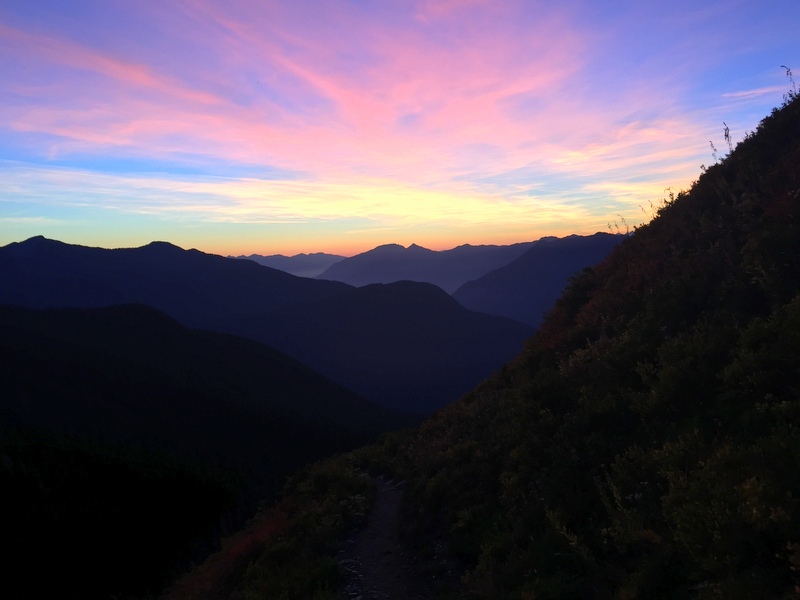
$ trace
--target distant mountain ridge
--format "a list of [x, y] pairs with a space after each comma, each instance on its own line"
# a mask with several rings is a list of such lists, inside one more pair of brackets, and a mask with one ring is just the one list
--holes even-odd
[[377, 283], [393, 283], [406, 280], [434, 284], [451, 294], [466, 282], [477, 278], [512, 261], [526, 251], [535, 242], [525, 242], [504, 246], [487, 245], [483, 246], [462, 245], [449, 250], [435, 251], [413, 244], [406, 248], [398, 244], [387, 244], [335, 263], [316, 278], [343, 282], [357, 287]]
[[[387, 287], [381, 295], [359, 290], [340, 282], [301, 278], [248, 261], [225, 258], [157, 241], [141, 248], [108, 250], [71, 245], [39, 237], [0, 248], [0, 302], [37, 308], [58, 307], [93, 307], [134, 303], [146, 304], [164, 312], [189, 327], [237, 334], [255, 339], [295, 356], [316, 371], [373, 401], [397, 407], [401, 399], [418, 412], [429, 412], [459, 397], [516, 354], [532, 329], [522, 324], [469, 311], [448, 299], [444, 305], [427, 284], [415, 283]], [[395, 294], [402, 294], [404, 307], [414, 307], [415, 314], [401, 311]], [[432, 324], [428, 314], [438, 314], [438, 322]], [[434, 352], [440, 357], [434, 363], [427, 358]]]
[[273, 255], [266, 256], [255, 254], [247, 256], [241, 255], [234, 258], [251, 260], [265, 266], [281, 270], [296, 276], [312, 278], [317, 277], [332, 265], [344, 259], [344, 256], [329, 254], [320, 252], [307, 254], [303, 253], [291, 256]]
[[535, 327], [539, 326], [546, 312], [551, 309], [566, 287], [570, 278], [585, 268], [590, 267], [601, 261], [626, 237], [600, 232], [590, 236], [573, 235], [562, 238], [548, 237], [537, 241], [527, 251], [507, 265], [499, 268], [475, 280], [466, 283], [453, 293], [453, 297], [469, 309], [488, 314], [508, 317]]
[[298, 277], [248, 261], [233, 260], [195, 250], [184, 250], [167, 242], [153, 242], [139, 248], [105, 249], [69, 244], [37, 236], [24, 241], [12, 243], [0, 249], [0, 273], [7, 285], [0, 289], [0, 302], [40, 308], [67, 306], [102, 306], [132, 303], [148, 304], [171, 315], [190, 327], [216, 329], [213, 322], [225, 319], [218, 314], [223, 309], [244, 315], [255, 314], [285, 305], [335, 296], [350, 287], [338, 282], [315, 281]]

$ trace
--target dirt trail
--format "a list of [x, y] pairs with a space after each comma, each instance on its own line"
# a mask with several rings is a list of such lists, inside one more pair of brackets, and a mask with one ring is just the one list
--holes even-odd
[[435, 597], [432, 582], [420, 572], [419, 564], [401, 541], [400, 536], [402, 523], [400, 511], [403, 484], [377, 476], [375, 480], [378, 495], [366, 527], [345, 542], [345, 546], [339, 555], [339, 562], [345, 577], [345, 583], [340, 594], [342, 599], [351, 600], [427, 600]]

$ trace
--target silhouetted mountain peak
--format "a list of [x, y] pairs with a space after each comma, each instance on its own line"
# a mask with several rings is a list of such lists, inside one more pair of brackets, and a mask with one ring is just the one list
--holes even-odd
[[27, 239], [22, 242], [17, 243], [20, 244], [39, 244], [45, 242], [51, 242], [54, 240], [50, 240], [41, 235], [37, 235]]
[[194, 248], [189, 249], [185, 249], [169, 242], [161, 241], [154, 241], [142, 247], [132, 249], [132, 251], [138, 254], [150, 257], [161, 257], [175, 259], [179, 261], [199, 258], [216, 261], [223, 260], [228, 260], [218, 255], [207, 253]]
[[383, 253], [393, 253], [402, 252], [406, 249], [402, 245], [394, 243], [386, 244], [380, 245], [372, 250], [365, 252], [361, 253], [355, 256], [362, 256], [370, 254]]
[[[2, 248], [10, 255], [24, 259], [49, 256], [54, 255], [59, 253], [70, 245], [60, 241], [54, 240], [39, 235], [27, 239], [21, 242], [13, 242]], [[88, 247], [80, 246], [75, 247], [84, 249]]]
[[165, 251], [174, 252], [179, 251], [183, 252], [185, 250], [176, 245], [169, 242], [163, 241], [154, 241], [141, 247], [141, 249], [147, 249], [159, 251]]

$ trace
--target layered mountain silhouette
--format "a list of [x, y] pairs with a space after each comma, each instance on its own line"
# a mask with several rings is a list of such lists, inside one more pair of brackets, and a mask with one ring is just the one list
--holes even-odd
[[512, 320], [469, 311], [438, 287], [432, 284], [405, 281], [389, 284], [374, 284], [354, 289], [331, 299], [301, 306], [288, 307], [247, 324], [253, 335], [311, 365], [321, 373], [370, 398], [379, 398], [382, 404], [398, 409], [425, 412], [440, 405], [443, 399], [456, 399], [502, 365], [498, 358], [515, 354], [531, 330]]
[[477, 246], [463, 245], [446, 251], [433, 251], [414, 244], [406, 248], [397, 244], [383, 245], [364, 253], [337, 262], [324, 271], [317, 278], [344, 282], [354, 286], [362, 286], [375, 283], [392, 283], [405, 280], [431, 283], [451, 293], [467, 282], [509, 263], [527, 250], [534, 242], [529, 242], [504, 246], [486, 245]]
[[[96, 374], [96, 379], [125, 380], [150, 388], [161, 386], [195, 392], [202, 398], [216, 398], [238, 411], [303, 420], [367, 437], [413, 422], [410, 417], [381, 407], [328, 380], [295, 359], [251, 339], [214, 332], [188, 329], [164, 313], [144, 305], [117, 305], [99, 308], [30, 309], [0, 304], [0, 326], [4, 381], [18, 386], [15, 395], [7, 393], [0, 395], [6, 424], [13, 423], [59, 427], [110, 411], [131, 410], [145, 429], [156, 423], [146, 409], [174, 410], [174, 407], [154, 405], [151, 394], [136, 395], [126, 392], [119, 402], [91, 393], [99, 405], [70, 406], [64, 399], [67, 390], [58, 383], [73, 384], [80, 380], [78, 372], [85, 368]], [[43, 401], [54, 401], [58, 404], [47, 411], [30, 401], [35, 396]], [[123, 410], [120, 401], [142, 403]], [[46, 389], [53, 391], [52, 399], [36, 391]], [[56, 373], [67, 373], [73, 368], [66, 380], [59, 380]], [[176, 428], [159, 424], [168, 435]], [[87, 378], [87, 387], [97, 382]]]
[[0, 299], [3, 303], [34, 307], [85, 306], [103, 306], [122, 303], [140, 303], [150, 305], [169, 314], [188, 326], [224, 330], [213, 326], [215, 320], [224, 323], [233, 315], [241, 316], [256, 315], [275, 308], [332, 297], [350, 288], [338, 282], [313, 281], [259, 265], [251, 261], [230, 259], [194, 250], [185, 250], [166, 242], [154, 242], [142, 247], [109, 250], [68, 244], [38, 236], [22, 242], [10, 244], [0, 249], [0, 274], [6, 284], [0, 290]]
[[39, 309], [0, 306], [0, 376], [4, 383], [0, 398], [1, 432], [9, 428], [31, 428], [179, 455], [188, 460], [232, 469], [244, 479], [249, 504], [274, 493], [276, 484], [308, 461], [363, 442], [382, 432], [414, 423], [413, 418], [369, 403], [343, 387], [329, 381], [297, 361], [258, 342], [226, 334], [190, 330], [157, 310], [139, 304], [101, 308]]
[[570, 277], [604, 259], [625, 236], [602, 233], [597, 233], [591, 236], [574, 235], [562, 238], [549, 237], [538, 240], [520, 256], [507, 265], [499, 268], [475, 280], [466, 283], [453, 293], [453, 297], [469, 309], [493, 315], [504, 316], [537, 327], [566, 287]]
[[261, 265], [281, 270], [296, 276], [312, 278], [317, 277], [332, 265], [344, 259], [344, 256], [335, 255], [324, 253], [303, 253], [291, 256], [277, 255], [270, 255], [266, 256], [262, 255], [254, 254], [247, 256], [242, 255], [235, 258], [244, 259], [249, 259]]
[[0, 248], [0, 303], [32, 307], [96, 307], [124, 303], [143, 303], [165, 312], [186, 326], [242, 335], [267, 343], [300, 359], [315, 370], [375, 402], [429, 412], [457, 398], [516, 354], [531, 331], [529, 327], [503, 318], [484, 315], [467, 310], [422, 282], [388, 286], [382, 293], [356, 289], [344, 283], [301, 278], [245, 260], [230, 259], [193, 250], [184, 250], [162, 241], [139, 248], [110, 250], [71, 245], [39, 237]]

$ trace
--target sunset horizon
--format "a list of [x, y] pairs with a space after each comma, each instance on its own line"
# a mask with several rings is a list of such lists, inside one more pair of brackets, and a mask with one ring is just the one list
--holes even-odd
[[611, 8], [592, 1], [554, 8], [542, 3], [430, 0], [369, 5], [358, 2], [215, 2], [188, 0], [163, 6], [147, 2], [131, 7], [80, 0], [70, 4], [9, 2], [0, 9], [0, 140], [0, 246], [39, 235], [69, 243], [102, 247], [137, 247], [158, 240], [221, 255], [327, 253], [351, 256], [390, 242], [442, 250], [465, 244], [513, 244], [547, 236], [584, 235], [647, 223], [664, 196], [690, 187], [706, 167], [720, 160], [796, 86], [791, 67], [800, 64], [800, 53], [792, 27], [800, 18], [800, 5], [783, 3], [672, 3], [669, 9], [625, 1]]

